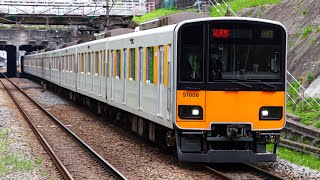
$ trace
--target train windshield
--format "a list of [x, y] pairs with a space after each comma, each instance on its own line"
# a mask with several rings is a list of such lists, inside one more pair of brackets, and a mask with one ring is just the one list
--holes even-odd
[[246, 81], [251, 82], [255, 81], [276, 82], [284, 82], [286, 45], [286, 37], [284, 29], [281, 26], [264, 23], [244, 21], [212, 21], [182, 26], [179, 30], [178, 38], [180, 38], [178, 42], [178, 81], [181, 83], [200, 83], [198, 82], [208, 83], [234, 81]]

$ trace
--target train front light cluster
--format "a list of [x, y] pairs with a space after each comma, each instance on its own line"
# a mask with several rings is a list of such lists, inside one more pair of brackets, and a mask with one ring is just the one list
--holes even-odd
[[283, 107], [269, 106], [263, 106], [265, 107], [261, 107], [259, 111], [259, 119], [262, 120], [281, 120], [283, 115]]
[[179, 105], [178, 108], [178, 114], [180, 119], [193, 119], [202, 120], [203, 118], [203, 110], [201, 106], [184, 105]]

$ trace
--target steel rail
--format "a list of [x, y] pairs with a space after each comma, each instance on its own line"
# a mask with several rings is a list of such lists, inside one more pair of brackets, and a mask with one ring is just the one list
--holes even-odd
[[103, 158], [95, 151], [88, 145], [76, 135], [65, 126], [55, 117], [38, 103], [29, 96], [20, 88], [4, 75], [3, 76], [10, 82], [31, 101], [42, 111], [46, 114], [55, 122], [68, 134], [83, 148], [101, 165], [110, 173], [117, 179], [122, 180], [126, 179], [127, 178], [123, 175], [109, 163]]
[[266, 176], [267, 179], [279, 180], [283, 180], [285, 179], [272, 173], [257, 167], [246, 163], [243, 164], [253, 170], [259, 173], [261, 173], [265, 176]]
[[203, 164], [204, 168], [205, 168], [211, 172], [212, 172], [222, 178], [226, 180], [232, 180], [234, 179], [224, 173], [221, 172], [211, 167], [204, 165]]
[[49, 154], [58, 170], [65, 180], [73, 180], [72, 176], [63, 164], [59, 158], [58, 158], [49, 144], [37, 129], [33, 123], [31, 121], [30, 117], [28, 116], [20, 105], [9, 90], [5, 85], [3, 82], [3, 80], [0, 80], [2, 85], [3, 85], [9, 95], [15, 104], [18, 108], [22, 115], [29, 125], [40, 142], [48, 154]]

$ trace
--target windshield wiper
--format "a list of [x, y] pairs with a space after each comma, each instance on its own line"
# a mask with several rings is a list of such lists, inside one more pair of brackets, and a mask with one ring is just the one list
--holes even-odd
[[236, 84], [238, 84], [248, 88], [252, 88], [253, 87], [249, 85], [241, 82], [235, 81], [230, 81]]
[[277, 87], [273, 85], [263, 82], [260, 80], [246, 80], [244, 81], [252, 82], [256, 82], [263, 85], [270, 87], [274, 89], [277, 89]]
[[244, 83], [240, 82], [240, 80], [236, 79], [234, 80], [215, 80], [213, 81], [224, 82], [231, 82], [232, 83], [241, 85], [248, 88], [252, 88], [252, 86]]

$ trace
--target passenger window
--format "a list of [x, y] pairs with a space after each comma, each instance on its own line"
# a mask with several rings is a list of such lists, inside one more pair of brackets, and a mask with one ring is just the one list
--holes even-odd
[[100, 51], [100, 63], [99, 63], [102, 67], [102, 73], [101, 71], [102, 76], [105, 76], [105, 53], [104, 52], [106, 51]]
[[146, 70], [146, 82], [149, 83], [154, 83], [154, 67], [153, 69], [154, 65], [154, 47], [148, 47], [147, 49], [147, 53]]
[[95, 59], [94, 63], [95, 71], [94, 73], [100, 75], [99, 68], [100, 67], [99, 64], [99, 52], [97, 52], [99, 51], [95, 52]]
[[90, 74], [91, 66], [91, 52], [88, 52], [87, 57], [87, 62], [86, 71], [89, 75]]
[[136, 53], [135, 48], [131, 48], [130, 51], [130, 58], [129, 56], [130, 60], [129, 58], [130, 67], [129, 71], [130, 71], [129, 75], [129, 79], [131, 80], [135, 80], [135, 71], [136, 57]]
[[73, 65], [72, 67], [73, 63], [71, 62], [73, 62], [73, 58], [72, 57], [74, 56], [70, 55], [69, 56], [69, 71], [72, 72], [73, 70], [72, 69]]
[[127, 49], [123, 49], [123, 66], [122, 64], [123, 68], [123, 74], [121, 75], [123, 79], [124, 77], [124, 80], [127, 76]]
[[63, 72], [65, 67], [64, 65], [64, 61], [65, 61], [63, 56], [62, 55], [61, 60], [62, 68], [61, 66], [62, 70]]
[[95, 69], [95, 64], [94, 66], [95, 60], [95, 52], [91, 52], [91, 66], [90, 73], [94, 74], [95, 72], [94, 73]]
[[120, 78], [121, 70], [120, 70], [121, 56], [121, 51], [120, 50], [116, 50], [116, 77], [119, 78]]
[[79, 67], [80, 65], [79, 69], [80, 73], [83, 73], [83, 53], [79, 54]]

